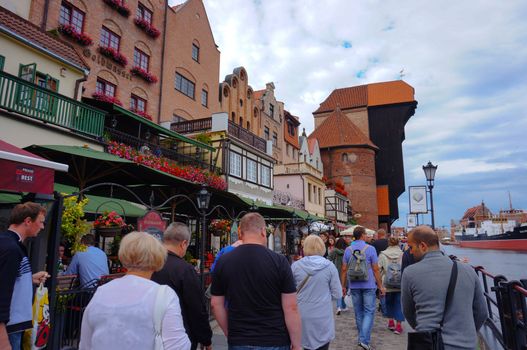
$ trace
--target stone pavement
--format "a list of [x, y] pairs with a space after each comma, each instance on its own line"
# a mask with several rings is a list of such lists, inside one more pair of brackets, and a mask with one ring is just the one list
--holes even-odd
[[[330, 344], [330, 350], [350, 350], [361, 349], [357, 345], [358, 340], [353, 311], [351, 310], [343, 312], [338, 316], [335, 315], [336, 337]], [[383, 318], [377, 311], [371, 338], [371, 345], [374, 350], [406, 350], [407, 329], [400, 335], [396, 335], [387, 329], [387, 320]], [[213, 332], [213, 350], [228, 350], [227, 341], [222, 331], [215, 321], [211, 321], [211, 325]], [[408, 328], [408, 324], [403, 324], [403, 328]]]

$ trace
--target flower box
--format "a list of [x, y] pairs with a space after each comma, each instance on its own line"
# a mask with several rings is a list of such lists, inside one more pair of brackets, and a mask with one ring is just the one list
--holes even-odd
[[110, 58], [111, 59], [122, 66], [126, 66], [128, 62], [127, 58], [122, 54], [118, 51], [112, 48], [108, 47], [98, 46], [98, 51], [103, 55]]
[[122, 229], [127, 226], [123, 218], [118, 214], [114, 211], [105, 211], [102, 215], [98, 216], [93, 225], [99, 235], [103, 237], [113, 237], [121, 233]]
[[145, 70], [137, 66], [135, 66], [130, 70], [131, 74], [138, 76], [145, 80], [147, 82], [152, 84], [153, 83], [157, 83], [158, 79], [156, 76]]
[[222, 236], [226, 234], [230, 233], [231, 227], [231, 221], [226, 219], [216, 219], [212, 220], [209, 226], [209, 231], [212, 235], [217, 236]]
[[144, 111], [140, 111], [133, 109], [130, 110], [130, 111], [144, 118], [152, 121], [153, 120], [152, 116], [148, 114], [148, 113]]
[[89, 36], [83, 33], [79, 33], [73, 26], [65, 24], [60, 24], [58, 28], [58, 31], [64, 35], [69, 37], [76, 41], [79, 44], [83, 46], [87, 46], [91, 45], [93, 41], [92, 40]]
[[125, 17], [129, 17], [131, 12], [129, 8], [123, 4], [123, 2], [119, 0], [103, 0], [104, 2], [112, 8], [116, 10], [117, 12]]
[[155, 39], [155, 38], [159, 37], [160, 33], [160, 31], [153, 26], [153, 25], [144, 19], [140, 18], [134, 18], [134, 23], [143, 30], [146, 34]]
[[102, 237], [114, 237], [120, 234], [121, 232], [121, 228], [119, 227], [97, 227], [96, 230], [97, 234]]
[[104, 94], [100, 93], [95, 93], [91, 96], [95, 99], [104, 102], [106, 102], [122, 106], [122, 102], [116, 98], [114, 97], [108, 96]]

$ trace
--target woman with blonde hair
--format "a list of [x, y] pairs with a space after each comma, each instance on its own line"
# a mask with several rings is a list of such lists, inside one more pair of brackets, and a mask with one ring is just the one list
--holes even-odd
[[[402, 271], [401, 268], [403, 251], [399, 248], [399, 241], [397, 237], [390, 237], [388, 240], [388, 248], [379, 254], [378, 264], [381, 275], [381, 279], [386, 290], [385, 300], [386, 306], [386, 314], [389, 319], [388, 328], [396, 334], [401, 334], [403, 330], [402, 327], [402, 321], [404, 321], [404, 316], [402, 312], [400, 283]], [[392, 281], [388, 281], [388, 277], [392, 279]]]
[[321, 238], [315, 235], [309, 235], [304, 242], [304, 252], [305, 256], [292, 264], [292, 268], [293, 274], [297, 288], [297, 300], [302, 322], [302, 345], [304, 349], [329, 349], [329, 343], [335, 338], [335, 330], [332, 301], [342, 298], [342, 290], [338, 273], [334, 264], [323, 257], [326, 250], [325, 245]]
[[190, 349], [191, 344], [184, 328], [178, 296], [172, 289], [166, 286], [162, 286], [150, 280], [152, 273], [158, 271], [164, 266], [167, 254], [166, 248], [153, 236], [144, 232], [132, 232], [122, 239], [118, 255], [121, 262], [127, 270], [126, 275], [99, 287], [87, 307], [83, 316], [79, 349], [109, 349], [114, 350], [147, 349]]

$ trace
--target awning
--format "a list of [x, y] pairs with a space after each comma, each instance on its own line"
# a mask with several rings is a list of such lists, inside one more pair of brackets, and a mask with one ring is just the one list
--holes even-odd
[[8, 143], [0, 140], [0, 169], [2, 169], [2, 175], [0, 178], [0, 190], [49, 194], [53, 193], [53, 187], [55, 171], [68, 172], [68, 165], [54, 162], [42, 158]]
[[[84, 213], [101, 214], [105, 211], [114, 211], [125, 217], [140, 217], [145, 215], [147, 211], [146, 207], [140, 204], [116, 198], [97, 196], [88, 194], [86, 196], [89, 200], [84, 209]], [[55, 184], [54, 187], [57, 192], [68, 194], [72, 194], [79, 191], [78, 188], [61, 184]]]

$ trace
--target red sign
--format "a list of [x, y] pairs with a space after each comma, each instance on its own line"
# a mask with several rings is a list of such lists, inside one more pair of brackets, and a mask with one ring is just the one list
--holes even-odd
[[1, 171], [0, 182], [0, 189], [5, 190], [10, 190], [18, 192], [26, 192], [50, 194], [53, 193], [54, 171], [53, 169], [32, 165], [26, 164], [4, 159], [0, 159], [0, 167]]
[[162, 217], [160, 213], [152, 210], [148, 212], [142, 217], [137, 220], [138, 226], [138, 231], [146, 232], [152, 235], [161, 240], [164, 232], [166, 228], [166, 221]]

